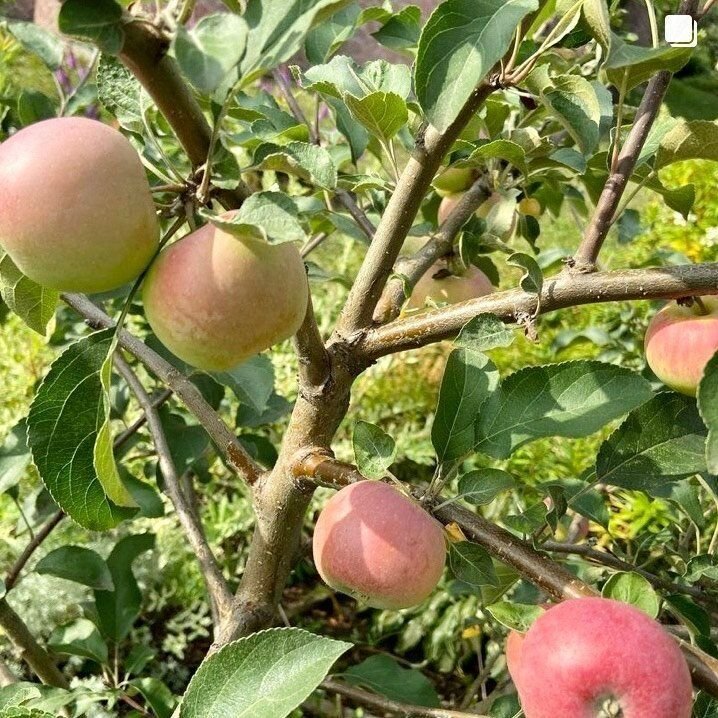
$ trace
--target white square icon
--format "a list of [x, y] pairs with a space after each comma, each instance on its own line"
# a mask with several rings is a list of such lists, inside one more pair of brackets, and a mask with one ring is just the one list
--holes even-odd
[[689, 47], [696, 46], [697, 42], [697, 24], [691, 15], [667, 15], [665, 18], [665, 39], [667, 43], [673, 46], [682, 46]]

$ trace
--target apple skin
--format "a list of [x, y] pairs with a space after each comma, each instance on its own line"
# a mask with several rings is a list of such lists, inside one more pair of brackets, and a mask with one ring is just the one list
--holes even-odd
[[317, 520], [313, 540], [314, 562], [323, 580], [334, 589], [352, 596], [375, 608], [398, 610], [418, 604], [432, 593], [443, 573], [446, 557], [446, 545], [442, 526], [412, 500], [390, 485], [376, 481], [362, 481], [341, 489], [328, 502]]
[[677, 391], [694, 397], [706, 365], [718, 349], [718, 297], [708, 296], [701, 299], [710, 314], [701, 314], [697, 303], [690, 307], [672, 303], [660, 310], [650, 321], [645, 339], [645, 355], [648, 364], [657, 377], [669, 387]]
[[454, 304], [490, 294], [495, 290], [487, 276], [478, 268], [471, 266], [461, 275], [451, 275], [440, 278], [435, 278], [436, 275], [446, 269], [446, 263], [439, 259], [422, 277], [415, 286], [408, 303], [407, 308], [414, 309], [421, 309], [426, 307], [428, 299], [437, 304]]
[[641, 611], [627, 604], [603, 598], [585, 598], [566, 601], [549, 609], [536, 620], [521, 641], [515, 640], [512, 646], [512, 657], [508, 659], [526, 718], [605, 718], [617, 714], [605, 711], [605, 704], [609, 702], [622, 718], [690, 718], [692, 710], [692, 687], [689, 669], [677, 644], [658, 624]]
[[518, 204], [517, 208], [520, 213], [526, 216], [531, 216], [538, 219], [542, 213], [542, 208], [540, 203], [537, 199], [529, 197], [524, 197]]
[[54, 118], [25, 127], [0, 145], [0, 244], [23, 273], [38, 284], [58, 290], [96, 293], [115, 289], [137, 278], [153, 257], [158, 247], [159, 227], [145, 171], [135, 150], [121, 133], [97, 121], [83, 118]]
[[471, 185], [475, 178], [475, 174], [474, 170], [467, 168], [448, 168], [439, 174], [434, 180], [432, 184], [437, 193], [442, 197], [467, 190]]
[[149, 271], [143, 287], [144, 308], [149, 324], [162, 343], [179, 358], [195, 367], [208, 371], [225, 371], [295, 334], [304, 319], [308, 300], [308, 283], [305, 268], [298, 249], [291, 243], [273, 245], [250, 238], [240, 239], [212, 225], [208, 224], [163, 250]]
[[459, 193], [455, 194], [448, 194], [443, 197], [438, 209], [437, 216], [438, 225], [441, 226], [453, 211], [463, 196], [464, 193]]

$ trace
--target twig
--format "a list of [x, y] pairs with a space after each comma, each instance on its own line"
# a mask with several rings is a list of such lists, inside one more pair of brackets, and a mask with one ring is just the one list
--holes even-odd
[[338, 682], [333, 679], [325, 679], [321, 684], [321, 688], [329, 692], [341, 695], [359, 704], [381, 712], [383, 714], [387, 714], [404, 718], [486, 718], [473, 713], [469, 713], [440, 708], [430, 708], [402, 703], [385, 698], [357, 687]]
[[[119, 345], [132, 354], [166, 385], [170, 388], [200, 422], [230, 466], [242, 476], [250, 485], [256, 482], [264, 470], [247, 453], [231, 430], [209, 404], [195, 385], [184, 375], [136, 337], [123, 329], [118, 336]], [[115, 327], [114, 321], [84, 295], [64, 293], [62, 297], [63, 301], [84, 317], [89, 325], [97, 329], [103, 329]]]
[[376, 229], [363, 210], [359, 206], [351, 194], [344, 190], [337, 190], [336, 195], [336, 200], [347, 209], [359, 227], [368, 239], [372, 241], [376, 232]]
[[283, 72], [284, 67], [273, 71], [272, 76], [276, 83], [282, 95], [287, 103], [292, 114], [300, 123], [306, 125], [308, 129], [311, 142], [314, 144], [320, 144], [319, 138], [315, 128], [308, 120], [301, 108], [294, 95], [287, 79]]
[[310, 392], [315, 388], [321, 388], [329, 377], [330, 369], [329, 357], [324, 345], [315, 317], [311, 293], [310, 291], [305, 318], [300, 328], [294, 338], [294, 345], [299, 364], [300, 386], [302, 390]]
[[179, 521], [199, 564], [212, 603], [217, 613], [215, 625], [229, 612], [232, 601], [232, 595], [219, 567], [218, 563], [195, 516], [182, 491], [177, 472], [158, 413], [137, 375], [120, 355], [116, 354], [114, 358], [115, 367], [133, 392], [145, 414], [150, 432], [156, 448], [160, 467], [165, 483], [166, 491], [175, 509]]
[[[613, 271], [580, 275], [560, 274], [546, 280], [541, 296], [540, 313], [544, 314], [559, 309], [586, 304], [628, 300], [673, 299], [696, 294], [718, 294], [718, 262], [670, 267]], [[509, 290], [471, 300], [403, 319], [369, 330], [358, 344], [368, 361], [386, 355], [420, 347], [438, 341], [454, 337], [469, 320], [481, 313], [492, 313], [506, 322], [514, 322], [523, 314], [531, 316], [536, 310], [536, 296], [519, 290]]]
[[[113, 446], [115, 452], [120, 448], [134, 435], [144, 426], [147, 421], [146, 414], [143, 414], [131, 425], [114, 439]], [[157, 398], [153, 400], [152, 405], [155, 410], [161, 407], [173, 394], [172, 389], [164, 389]]]
[[325, 241], [330, 235], [329, 233], [321, 232], [315, 237], [311, 239], [303, 246], [301, 250], [301, 254], [302, 258], [305, 258]]
[[406, 297], [425, 273], [438, 259], [451, 251], [455, 239], [463, 227], [488, 195], [484, 179], [480, 179], [464, 194], [437, 232], [422, 248], [411, 257], [398, 261], [394, 271], [398, 276], [389, 280], [379, 301], [374, 316], [374, 322], [383, 323], [396, 318]]

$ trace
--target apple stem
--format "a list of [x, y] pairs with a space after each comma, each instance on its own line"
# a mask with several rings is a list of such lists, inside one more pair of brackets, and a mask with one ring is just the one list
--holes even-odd
[[710, 312], [701, 297], [697, 296], [694, 296], [693, 299], [699, 310], [701, 315], [708, 315]]

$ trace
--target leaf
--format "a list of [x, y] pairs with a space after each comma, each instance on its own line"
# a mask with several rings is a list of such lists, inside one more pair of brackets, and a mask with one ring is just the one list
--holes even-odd
[[213, 373], [212, 376], [223, 385], [228, 387], [243, 404], [248, 404], [256, 413], [262, 413], [266, 409], [274, 388], [275, 378], [274, 368], [269, 355], [259, 355], [249, 359], [233, 369], [225, 372]]
[[705, 449], [706, 430], [697, 409], [695, 400], [686, 396], [666, 392], [657, 395], [650, 401], [631, 412], [624, 422], [600, 447], [596, 463], [597, 481], [626, 488], [650, 491], [652, 486], [669, 483], [706, 470]]
[[538, 8], [537, 0], [445, 0], [432, 13], [421, 34], [415, 68], [415, 84], [417, 99], [428, 120], [441, 132], [451, 125], [476, 88], [509, 49], [515, 32], [526, 15]]
[[482, 408], [477, 426], [477, 450], [497, 458], [507, 458], [519, 447], [538, 438], [554, 436], [575, 437], [589, 436], [606, 424], [647, 401], [652, 395], [649, 382], [636, 373], [624, 368], [595, 361], [576, 361], [550, 365], [525, 368], [507, 377], [489, 398]]
[[408, 111], [406, 103], [403, 98], [394, 93], [386, 92], [375, 92], [360, 98], [348, 94], [344, 95], [344, 101], [350, 112], [368, 131], [370, 135], [374, 135], [386, 142], [394, 137], [408, 121]]
[[584, 0], [582, 7], [583, 16], [591, 35], [603, 49], [604, 55], [608, 54], [611, 44], [611, 33], [609, 9], [606, 0]]
[[535, 294], [540, 296], [543, 286], [543, 273], [536, 260], [531, 256], [527, 254], [518, 252], [509, 256], [506, 261], [508, 265], [517, 267], [525, 270], [520, 282], [521, 287], [525, 292]]
[[264, 170], [272, 170], [295, 175], [323, 189], [332, 190], [336, 188], [337, 180], [337, 171], [330, 153], [324, 148], [313, 144], [301, 142], [291, 142], [283, 147], [272, 143], [264, 143], [258, 146], [254, 153], [252, 164], [255, 169]]
[[156, 678], [148, 676], [131, 680], [130, 685], [137, 689], [145, 699], [153, 711], [157, 718], [171, 718], [173, 712], [177, 702], [174, 696], [170, 690], [163, 682]]
[[528, 171], [526, 163], [526, 152], [522, 146], [507, 139], [497, 139], [492, 141], [483, 141], [467, 158], [456, 163], [455, 167], [484, 167], [487, 159], [502, 159], [507, 161], [526, 175]]
[[143, 130], [142, 118], [141, 95], [142, 89], [140, 84], [128, 69], [112, 56], [102, 54], [99, 61], [96, 74], [97, 91], [99, 100], [108, 111], [114, 115], [123, 127], [140, 132]]
[[35, 569], [38, 574], [51, 575], [81, 584], [97, 590], [113, 590], [114, 586], [111, 573], [104, 559], [93, 550], [78, 546], [63, 546], [49, 553], [40, 560]]
[[92, 41], [104, 52], [115, 55], [121, 51], [124, 41], [124, 33], [122, 27], [122, 7], [113, 0], [94, 0], [90, 3], [85, 0], [64, 0], [59, 13], [58, 23], [60, 31], [65, 34], [79, 37]]
[[691, 159], [700, 159], [718, 161], [718, 123], [701, 120], [688, 121], [683, 120], [676, 124], [661, 139], [656, 159], [656, 168], [659, 169], [673, 163]]
[[364, 687], [391, 700], [407, 704], [429, 707], [440, 707], [440, 702], [437, 694], [432, 684], [420, 670], [403, 668], [389, 655], [372, 655], [357, 665], [352, 666], [343, 672], [342, 676], [347, 683]]
[[486, 585], [499, 586], [498, 579], [491, 557], [483, 547], [468, 541], [463, 541], [449, 544], [449, 564], [454, 577], [472, 586], [482, 586]]
[[109, 404], [105, 390], [109, 382], [110, 358], [114, 345], [114, 329], [108, 329], [85, 337], [69, 347], [53, 364], [39, 388], [28, 415], [28, 442], [42, 480], [55, 501], [70, 517], [82, 526], [91, 530], [107, 530], [135, 512], [129, 508], [136, 505], [120, 480], [112, 453], [112, 444], [109, 432]]
[[7, 23], [7, 28], [14, 37], [21, 43], [24, 48], [38, 56], [51, 72], [56, 70], [62, 65], [64, 50], [62, 43], [56, 35], [31, 22], [11, 21]]
[[494, 365], [484, 354], [464, 348], [459, 348], [452, 351], [447, 362], [442, 381], [437, 409], [432, 428], [431, 440], [440, 462], [452, 461], [461, 457], [470, 452], [475, 443], [475, 425], [477, 416], [482, 405], [497, 387], [499, 380], [498, 371]]
[[517, 631], [521, 633], [526, 633], [536, 619], [540, 617], [545, 611], [541, 606], [535, 605], [513, 603], [507, 601], [503, 601], [486, 607], [489, 613], [502, 625], [511, 630]]
[[155, 538], [152, 533], [129, 535], [118, 541], [106, 561], [115, 587], [114, 591], [96, 590], [94, 593], [99, 622], [99, 628], [106, 638], [118, 642], [125, 638], [138, 615], [142, 597], [132, 570], [132, 564], [139, 555], [154, 548]]
[[718, 353], [716, 353], [706, 366], [697, 391], [697, 400], [699, 412], [708, 430], [708, 435], [706, 441], [706, 463], [709, 472], [714, 475], [718, 475], [718, 403], [716, 399], [718, 395]]
[[200, 213], [214, 225], [238, 237], [251, 237], [267, 241], [274, 244], [293, 241], [306, 241], [306, 235], [298, 219], [298, 209], [293, 199], [284, 193], [273, 191], [263, 191], [251, 195], [230, 219], [220, 218], [205, 211]]
[[511, 346], [516, 335], [495, 314], [483, 313], [471, 319], [462, 329], [455, 342], [457, 346], [478, 352], [484, 352], [495, 348]]
[[27, 469], [31, 462], [31, 454], [27, 444], [27, 429], [25, 420], [22, 420], [9, 432], [0, 448], [0, 494], [5, 492], [17, 485]]
[[22, 706], [12, 706], [0, 709], [0, 718], [56, 718], [51, 714], [41, 710]]
[[58, 292], [41, 286], [23, 275], [8, 255], [0, 251], [0, 296], [7, 306], [23, 320], [31, 329], [44, 336], [47, 330], [47, 326], [54, 316], [59, 296]]
[[612, 575], [603, 586], [602, 597], [620, 601], [632, 605], [641, 610], [655, 620], [660, 612], [660, 599], [651, 585], [646, 578], [634, 572], [620, 572]]
[[396, 444], [393, 438], [376, 425], [362, 421], [358, 421], [355, 425], [352, 440], [356, 463], [359, 470], [362, 474], [370, 478], [379, 479], [385, 476], [387, 470], [394, 460], [396, 455]]
[[694, 603], [691, 599], [684, 595], [680, 594], [672, 594], [665, 597], [666, 605], [669, 610], [677, 616], [682, 623], [686, 626], [693, 636], [710, 636], [711, 630], [711, 621], [710, 617], [704, 609]]
[[56, 628], [53, 632], [48, 642], [49, 647], [57, 653], [72, 655], [88, 658], [101, 664], [106, 664], [108, 659], [108, 648], [94, 624], [86, 619], [80, 618], [70, 624]]
[[18, 98], [17, 105], [17, 113], [21, 124], [25, 126], [48, 119], [55, 117], [56, 113], [55, 107], [53, 102], [48, 96], [41, 92], [33, 90], [22, 90]]
[[420, 38], [421, 22], [421, 9], [415, 5], [407, 5], [397, 12], [390, 13], [383, 25], [371, 35], [381, 44], [396, 51], [401, 51], [416, 47]]
[[345, 8], [337, 12], [321, 24], [316, 26], [308, 33], [305, 43], [305, 54], [310, 64], [315, 65], [325, 63], [356, 31], [361, 11], [357, 3], [353, 2]]
[[218, 13], [203, 17], [189, 32], [184, 26], [179, 25], [172, 46], [177, 61], [183, 73], [198, 90], [207, 94], [214, 92], [222, 83], [229, 73], [240, 61], [245, 51], [249, 29], [243, 18], [236, 14]]
[[179, 718], [285, 718], [311, 694], [325, 676], [335, 661], [350, 648], [351, 644], [315, 635], [303, 630], [294, 628], [276, 628], [259, 632], [226, 645], [204, 660], [190, 682], [181, 705]]
[[460, 477], [458, 484], [459, 498], [476, 505], [490, 504], [501, 492], [514, 488], [516, 483], [512, 475], [505, 471], [492, 468], [484, 468], [471, 471]]

